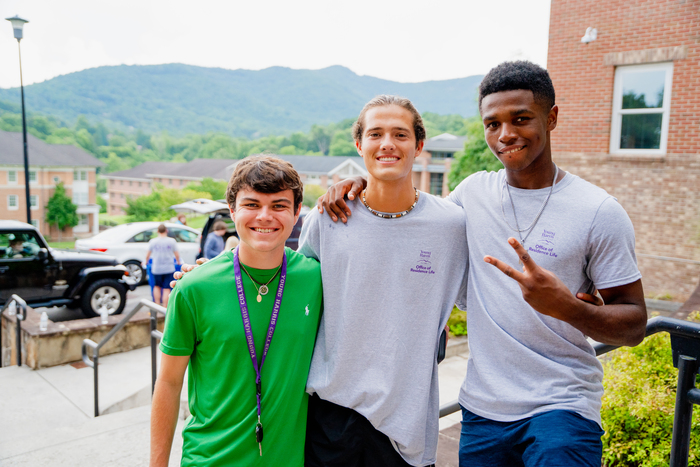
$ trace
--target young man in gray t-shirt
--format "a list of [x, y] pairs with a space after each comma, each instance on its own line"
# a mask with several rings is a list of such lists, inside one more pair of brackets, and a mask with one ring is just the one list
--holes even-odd
[[[642, 287], [634, 253], [634, 233], [629, 218], [616, 200], [599, 188], [557, 168], [552, 160], [550, 134], [556, 126], [558, 113], [553, 86], [546, 70], [528, 62], [512, 62], [499, 65], [488, 73], [480, 85], [479, 106], [489, 147], [505, 167], [498, 173], [479, 172], [464, 180], [449, 197], [466, 212], [469, 249], [469, 274], [466, 298], [471, 353], [467, 373], [459, 398], [463, 411], [459, 466], [600, 466], [602, 451], [599, 409], [602, 392], [602, 369], [586, 336], [608, 344], [636, 345], [644, 338], [646, 315]], [[336, 194], [332, 200], [323, 204], [332, 217], [346, 219], [349, 212]], [[581, 300], [597, 288], [605, 304], [598, 307]], [[332, 193], [360, 190], [347, 182]]]

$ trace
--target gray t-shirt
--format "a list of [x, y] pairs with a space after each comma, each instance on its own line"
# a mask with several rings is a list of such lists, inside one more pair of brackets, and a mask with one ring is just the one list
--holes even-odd
[[347, 224], [335, 223], [325, 214], [321, 215], [315, 210], [306, 216], [301, 235], [299, 252], [320, 260], [324, 294], [324, 313], [321, 320], [306, 390], [333, 403], [355, 410], [369, 420], [375, 428], [388, 436], [404, 459], [412, 465], [434, 464], [437, 450], [439, 407], [437, 355], [439, 337], [465, 280], [468, 257], [463, 210], [453, 204], [422, 192], [416, 206], [405, 218], [383, 219], [372, 214], [358, 201], [348, 202], [353, 213]]
[[177, 250], [177, 244], [175, 239], [168, 237], [161, 237], [159, 236], [149, 241], [149, 250], [151, 253], [151, 257], [153, 260], [151, 267], [151, 274], [169, 274], [175, 272], [175, 256], [174, 254]]
[[[480, 172], [465, 179], [448, 198], [464, 208], [467, 218], [467, 233], [470, 251], [467, 304], [470, 356], [466, 378], [461, 389], [459, 401], [462, 406], [480, 416], [497, 421], [513, 421], [556, 409], [573, 411], [600, 424], [600, 413], [603, 371], [592, 347], [583, 333], [565, 322], [538, 313], [525, 302], [519, 284], [482, 260], [485, 255], [491, 255], [519, 269], [517, 254], [507, 242], [508, 237], [520, 238], [506, 223], [516, 227], [508, 193], [504, 188], [505, 171]], [[548, 203], [524, 245], [537, 264], [557, 275], [573, 293], [603, 289], [633, 283], [642, 277], [636, 266], [633, 226], [624, 209], [607, 192], [569, 173], [555, 187]], [[520, 228], [530, 226], [551, 188], [527, 190], [510, 187]]]

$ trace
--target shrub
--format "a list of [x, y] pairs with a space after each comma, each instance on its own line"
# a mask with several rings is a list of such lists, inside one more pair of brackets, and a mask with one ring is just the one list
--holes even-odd
[[452, 311], [449, 319], [448, 320], [448, 324], [450, 332], [453, 336], [458, 336], [467, 335], [466, 312], [460, 310], [455, 306]]
[[[603, 437], [603, 465], [610, 467], [625, 466], [644, 467], [667, 466], [669, 462], [678, 372], [673, 366], [669, 333], [660, 333], [649, 337], [639, 346], [622, 348], [610, 353], [604, 364], [605, 374], [601, 414], [605, 433]], [[689, 466], [700, 466], [700, 413], [697, 407], [693, 415], [691, 432]]]

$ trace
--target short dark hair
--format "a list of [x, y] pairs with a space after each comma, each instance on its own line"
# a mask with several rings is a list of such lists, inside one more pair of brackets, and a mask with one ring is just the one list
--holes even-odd
[[391, 95], [379, 95], [374, 98], [365, 104], [352, 128], [352, 134], [355, 141], [362, 142], [362, 136], [364, 129], [364, 119], [367, 111], [375, 107], [394, 105], [401, 107], [407, 110], [412, 114], [413, 120], [413, 129], [416, 140], [416, 148], [421, 141], [426, 140], [426, 131], [421, 116], [415, 107], [409, 99]]
[[547, 70], [529, 61], [512, 61], [502, 63], [490, 70], [479, 85], [479, 98], [478, 103], [480, 112], [483, 98], [494, 93], [513, 90], [529, 90], [533, 93], [535, 102], [543, 107], [547, 111], [555, 105], [555, 91], [550, 77]]
[[294, 195], [294, 212], [298, 210], [303, 200], [303, 185], [299, 175], [290, 162], [272, 156], [259, 154], [246, 157], [237, 163], [229, 182], [226, 193], [226, 199], [231, 209], [235, 209], [237, 193], [242, 189], [247, 188], [260, 193], [271, 194], [290, 189]]
[[165, 225], [161, 223], [158, 227], [157, 229], [158, 233], [162, 233], [167, 232], [167, 229]]

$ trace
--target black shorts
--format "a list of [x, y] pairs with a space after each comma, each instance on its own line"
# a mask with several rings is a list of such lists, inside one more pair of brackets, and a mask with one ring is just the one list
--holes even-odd
[[375, 429], [369, 421], [361, 415], [353, 410], [323, 400], [314, 394], [309, 399], [305, 453], [305, 467], [401, 467], [410, 466], [395, 449], [387, 436]]

